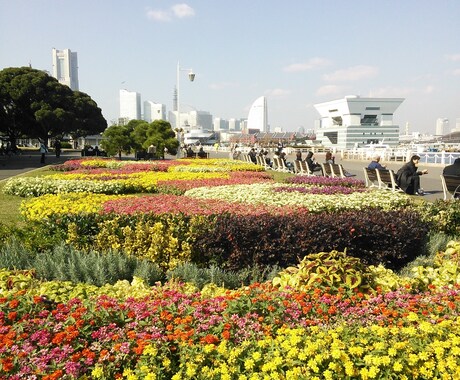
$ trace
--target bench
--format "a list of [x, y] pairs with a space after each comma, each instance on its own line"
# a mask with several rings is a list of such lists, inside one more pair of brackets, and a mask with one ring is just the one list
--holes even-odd
[[379, 189], [385, 190], [389, 190], [395, 192], [405, 192], [397, 185], [396, 180], [396, 175], [393, 170], [389, 170], [375, 169], [376, 173], [377, 173], [379, 185]]
[[371, 188], [379, 188], [379, 182], [378, 175], [376, 171], [376, 169], [371, 169], [367, 167], [363, 168], [366, 187]]
[[460, 197], [460, 176], [454, 176], [440, 174], [444, 196], [444, 200], [453, 199], [459, 199]]

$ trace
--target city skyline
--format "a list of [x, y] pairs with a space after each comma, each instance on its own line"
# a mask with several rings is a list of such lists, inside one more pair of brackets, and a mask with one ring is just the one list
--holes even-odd
[[185, 72], [181, 78], [181, 105], [188, 105], [222, 119], [246, 119], [254, 99], [265, 96], [269, 105], [269, 125], [273, 129], [281, 127], [285, 130], [312, 129], [320, 116], [313, 105], [353, 95], [368, 97], [397, 97], [406, 99], [393, 117], [402, 134], [408, 122], [412, 131], [434, 134], [438, 118], [447, 118], [452, 128], [460, 116], [460, 47], [458, 43], [460, 2], [452, 0], [440, 2], [417, 0], [374, 2], [359, 0], [348, 2], [330, 0], [322, 2], [294, 0], [284, 3], [267, 0], [216, 2], [209, 0], [188, 1], [184, 3], [162, 0], [135, 0], [128, 3], [78, 1], [20, 0], [14, 1], [0, 0], [0, 68], [28, 66], [52, 72], [50, 52], [53, 47], [78, 53], [80, 90], [87, 93], [97, 102], [109, 124], [118, 118], [120, 88], [141, 93], [143, 99], [165, 104], [168, 111], [173, 109], [173, 95], [176, 84], [176, 67], [179, 60], [183, 67], [192, 68], [196, 75], [194, 83], [188, 81]]

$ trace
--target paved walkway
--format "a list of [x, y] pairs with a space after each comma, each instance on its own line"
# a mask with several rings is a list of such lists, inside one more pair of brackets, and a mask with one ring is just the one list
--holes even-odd
[[4, 180], [8, 178], [50, 165], [59, 164], [64, 162], [69, 159], [81, 157], [80, 151], [63, 152], [60, 158], [56, 158], [52, 153], [46, 155], [45, 164], [40, 163], [40, 153], [37, 151], [32, 151], [30, 152], [25, 152], [18, 155], [4, 156], [0, 156], [0, 181]]
[[[40, 164], [40, 152], [32, 152], [26, 152], [20, 155], [4, 156], [0, 156], [0, 182], [8, 178], [34, 170], [41, 168], [47, 165], [52, 165], [62, 163], [70, 159], [81, 157], [80, 151], [64, 151], [58, 159], [51, 153], [47, 155], [45, 164]], [[424, 166], [420, 165], [421, 169], [428, 169], [429, 174], [421, 176], [421, 186], [428, 194], [423, 198], [432, 201], [439, 199], [443, 199], [443, 194], [440, 176], [443, 170], [443, 166], [433, 165]], [[368, 162], [356, 160], [341, 160], [338, 158], [335, 163], [341, 163], [346, 170], [356, 175], [356, 178], [364, 180], [363, 167], [367, 166]], [[228, 152], [220, 152], [210, 151], [210, 158], [229, 158]], [[396, 172], [404, 163], [399, 162], [390, 162], [385, 164]], [[324, 154], [317, 153], [315, 157], [318, 162], [324, 162]], [[174, 156], [166, 156], [166, 159], [172, 159], [177, 158]], [[294, 158], [294, 154], [287, 158], [292, 161]]]

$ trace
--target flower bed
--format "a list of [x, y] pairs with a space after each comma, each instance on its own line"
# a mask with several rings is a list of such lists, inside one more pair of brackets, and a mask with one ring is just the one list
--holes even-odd
[[[434, 267], [415, 267], [411, 278], [399, 277], [387, 268], [410, 261], [420, 252], [432, 223], [440, 223], [435, 208], [428, 208], [422, 219], [406, 195], [366, 191], [360, 181], [295, 177], [282, 184], [274, 184], [259, 167], [227, 160], [182, 160], [165, 164], [125, 163], [114, 160], [77, 160], [61, 168], [63, 173], [32, 184], [11, 182], [7, 185], [26, 196], [50, 193], [49, 188], [56, 186], [55, 193], [27, 200], [21, 206], [29, 226], [36, 225], [42, 235], [53, 234], [82, 249], [96, 248], [100, 255], [113, 249], [155, 262], [165, 271], [187, 261], [233, 269], [274, 264], [293, 265], [306, 256], [298, 268], [286, 268], [273, 281], [232, 290], [223, 289], [211, 284], [200, 291], [192, 285], [172, 280], [150, 288], [137, 278], [99, 287], [83, 283], [37, 280], [33, 270], [23, 272], [0, 270], [0, 376], [10, 379], [181, 379], [425, 379], [456, 378], [460, 370], [460, 264], [460, 244], [453, 243], [437, 256]], [[170, 194], [139, 196], [93, 194], [104, 185], [118, 192], [147, 191], [186, 192], [185, 196]], [[81, 193], [62, 194], [76, 187]], [[455, 222], [457, 213], [450, 213], [450, 221]], [[385, 263], [386, 268], [367, 265]]]

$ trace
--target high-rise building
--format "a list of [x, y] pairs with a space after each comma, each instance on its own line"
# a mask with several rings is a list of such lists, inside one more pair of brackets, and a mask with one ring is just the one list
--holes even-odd
[[436, 121], [436, 128], [435, 135], [437, 136], [441, 136], [445, 134], [449, 129], [449, 119], [445, 118], [438, 118]]
[[227, 130], [229, 129], [229, 121], [221, 118], [214, 118], [213, 125], [214, 123], [214, 131]]
[[144, 110], [143, 119], [149, 123], [155, 120], [166, 120], [166, 105], [158, 103], [156, 103], [152, 101], [144, 101]]
[[229, 126], [229, 130], [233, 130], [238, 131], [241, 129], [240, 126], [240, 120], [238, 119], [232, 118], [228, 120]]
[[69, 49], [60, 50], [53, 48], [52, 51], [52, 57], [53, 67], [52, 74], [59, 82], [68, 86], [75, 91], [79, 91], [78, 72], [78, 66], [77, 53], [73, 52]]
[[251, 107], [249, 111], [247, 122], [247, 126], [248, 130], [252, 130], [257, 129], [261, 132], [269, 132], [268, 123], [268, 116], [267, 101], [265, 96], [262, 96], [255, 100]]
[[131, 120], [141, 120], [141, 94], [136, 92], [127, 91], [126, 89], [121, 89], [119, 93], [120, 97], [120, 118], [123, 118]]

